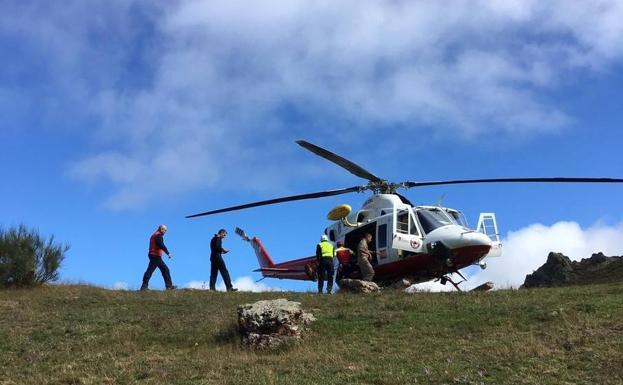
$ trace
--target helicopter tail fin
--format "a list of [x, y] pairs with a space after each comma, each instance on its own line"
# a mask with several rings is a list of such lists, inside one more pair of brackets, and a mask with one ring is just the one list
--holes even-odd
[[260, 240], [256, 237], [250, 238], [243, 230], [236, 226], [235, 232], [245, 241], [249, 242], [254, 250], [259, 264], [261, 268], [274, 268], [275, 264], [270, 256], [262, 244]]

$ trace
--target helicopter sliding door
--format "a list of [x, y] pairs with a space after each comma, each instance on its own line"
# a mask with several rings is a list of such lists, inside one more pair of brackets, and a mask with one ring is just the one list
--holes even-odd
[[[368, 246], [369, 250], [376, 251], [378, 242], [377, 233], [377, 222], [373, 222], [357, 228], [353, 230], [346, 234], [344, 242], [346, 247], [352, 249], [356, 254], [358, 247], [359, 241], [363, 238], [366, 233], [370, 233], [372, 236], [372, 242]], [[376, 257], [377, 256], [373, 256], [372, 265], [376, 265], [378, 261]]]
[[377, 264], [380, 265], [387, 263], [394, 259], [392, 251], [390, 242], [391, 238], [391, 228], [392, 230], [391, 221], [391, 215], [387, 215], [382, 217], [377, 221], [376, 234], [376, 240]]

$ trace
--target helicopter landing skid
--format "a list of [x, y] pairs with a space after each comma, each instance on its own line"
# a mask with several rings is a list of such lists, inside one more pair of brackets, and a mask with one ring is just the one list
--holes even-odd
[[468, 280], [458, 271], [456, 273], [460, 275], [463, 280], [459, 282], [455, 282], [447, 275], [445, 275], [440, 278], [439, 279], [441, 284], [445, 285], [447, 283], [445, 282], [449, 282], [458, 290], [456, 291], [462, 292], [462, 291], [459, 286], [459, 284], [464, 282]]

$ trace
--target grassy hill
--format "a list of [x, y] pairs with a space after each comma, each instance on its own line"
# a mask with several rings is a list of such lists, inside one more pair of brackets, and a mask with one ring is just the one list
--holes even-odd
[[[623, 383], [623, 284], [527, 290], [506, 290], [484, 293], [430, 293], [410, 294], [391, 292], [370, 296], [340, 295], [326, 296], [304, 293], [218, 293], [183, 290], [168, 292], [135, 292], [111, 291], [85, 286], [49, 286], [33, 290], [0, 290], [0, 384], [350, 384], [619, 384]], [[281, 297], [300, 302], [318, 318], [301, 346], [277, 352], [253, 352], [241, 348], [235, 330], [237, 304]]]

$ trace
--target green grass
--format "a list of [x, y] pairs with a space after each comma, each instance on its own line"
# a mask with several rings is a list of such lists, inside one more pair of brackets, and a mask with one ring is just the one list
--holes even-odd
[[[623, 384], [623, 283], [550, 289], [508, 290], [482, 293], [418, 293], [387, 292], [369, 296], [344, 295], [322, 296], [305, 293], [216, 293], [200, 291], [142, 292], [111, 291], [85, 286], [48, 286], [32, 290], [0, 290], [0, 384], [342, 384]], [[237, 304], [281, 297], [298, 301], [318, 318], [300, 346], [274, 352], [254, 352], [241, 347], [235, 329]]]

